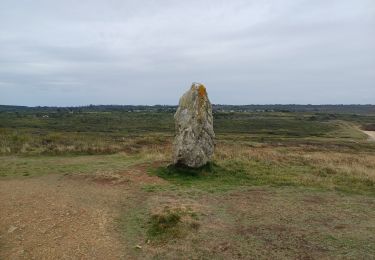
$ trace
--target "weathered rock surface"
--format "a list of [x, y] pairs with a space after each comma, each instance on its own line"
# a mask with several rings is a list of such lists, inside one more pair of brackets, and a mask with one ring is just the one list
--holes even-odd
[[174, 164], [186, 166], [193, 168], [197, 168], [206, 164], [212, 157], [214, 150], [214, 137], [212, 107], [207, 95], [206, 88], [201, 83], [193, 83], [189, 91], [186, 92], [181, 98], [179, 102], [179, 106], [175, 115], [175, 119], [176, 135], [174, 145]]

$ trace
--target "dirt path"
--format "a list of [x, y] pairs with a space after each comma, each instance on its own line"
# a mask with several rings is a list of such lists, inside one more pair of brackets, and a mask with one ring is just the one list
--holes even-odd
[[141, 181], [148, 182], [153, 181], [148, 175], [135, 169], [135, 174], [130, 176], [128, 172], [124, 173], [128, 182], [118, 185], [101, 179], [77, 178], [63, 177], [59, 175], [52, 175], [30, 178], [4, 179], [0, 181], [0, 259], [126, 259], [126, 253], [116, 226], [116, 219], [119, 213], [119, 206], [139, 193], [139, 188], [137, 184]]
[[364, 133], [368, 135], [370, 140], [375, 141], [375, 131], [363, 131]]
[[0, 181], [0, 207], [2, 212], [0, 216], [1, 249], [0, 258], [9, 259], [91, 259], [95, 258], [104, 259], [118, 259], [122, 255], [120, 241], [114, 236], [113, 228], [109, 224], [115, 216], [115, 212], [111, 208], [119, 199], [121, 191], [112, 189], [99, 189], [93, 185], [86, 185], [76, 182], [61, 180], [56, 175], [32, 179], [21, 179]]

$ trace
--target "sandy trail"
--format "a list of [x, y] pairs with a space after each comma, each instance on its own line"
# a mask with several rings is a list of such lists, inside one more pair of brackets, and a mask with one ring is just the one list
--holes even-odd
[[364, 133], [368, 135], [370, 140], [375, 141], [375, 131], [363, 131]]

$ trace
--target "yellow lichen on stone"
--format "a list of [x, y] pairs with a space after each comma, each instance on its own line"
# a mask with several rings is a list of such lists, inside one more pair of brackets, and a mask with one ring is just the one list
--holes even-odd
[[201, 84], [198, 89], [199, 96], [203, 97], [206, 96], [207, 92], [206, 94], [206, 89], [204, 85], [202, 84]]
[[199, 84], [198, 88], [196, 88], [196, 90], [198, 93], [198, 115], [197, 113], [198, 119], [199, 121], [203, 120], [204, 112], [206, 108], [206, 104], [207, 94], [205, 86], [203, 84]]

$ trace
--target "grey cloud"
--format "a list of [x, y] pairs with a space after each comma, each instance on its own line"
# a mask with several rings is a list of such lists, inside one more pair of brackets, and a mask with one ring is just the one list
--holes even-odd
[[213, 103], [250, 104], [255, 103], [375, 103], [375, 3], [371, 0], [333, 0], [329, 1], [285, 0], [251, 1], [247, 0], [221, 1], [206, 0], [178, 1], [167, 0], [153, 1], [101, 1], [97, 0], [85, 1], [8, 1], [0, 2], [0, 104], [48, 105], [119, 104], [176, 104], [181, 93], [195, 80], [206, 84]]

